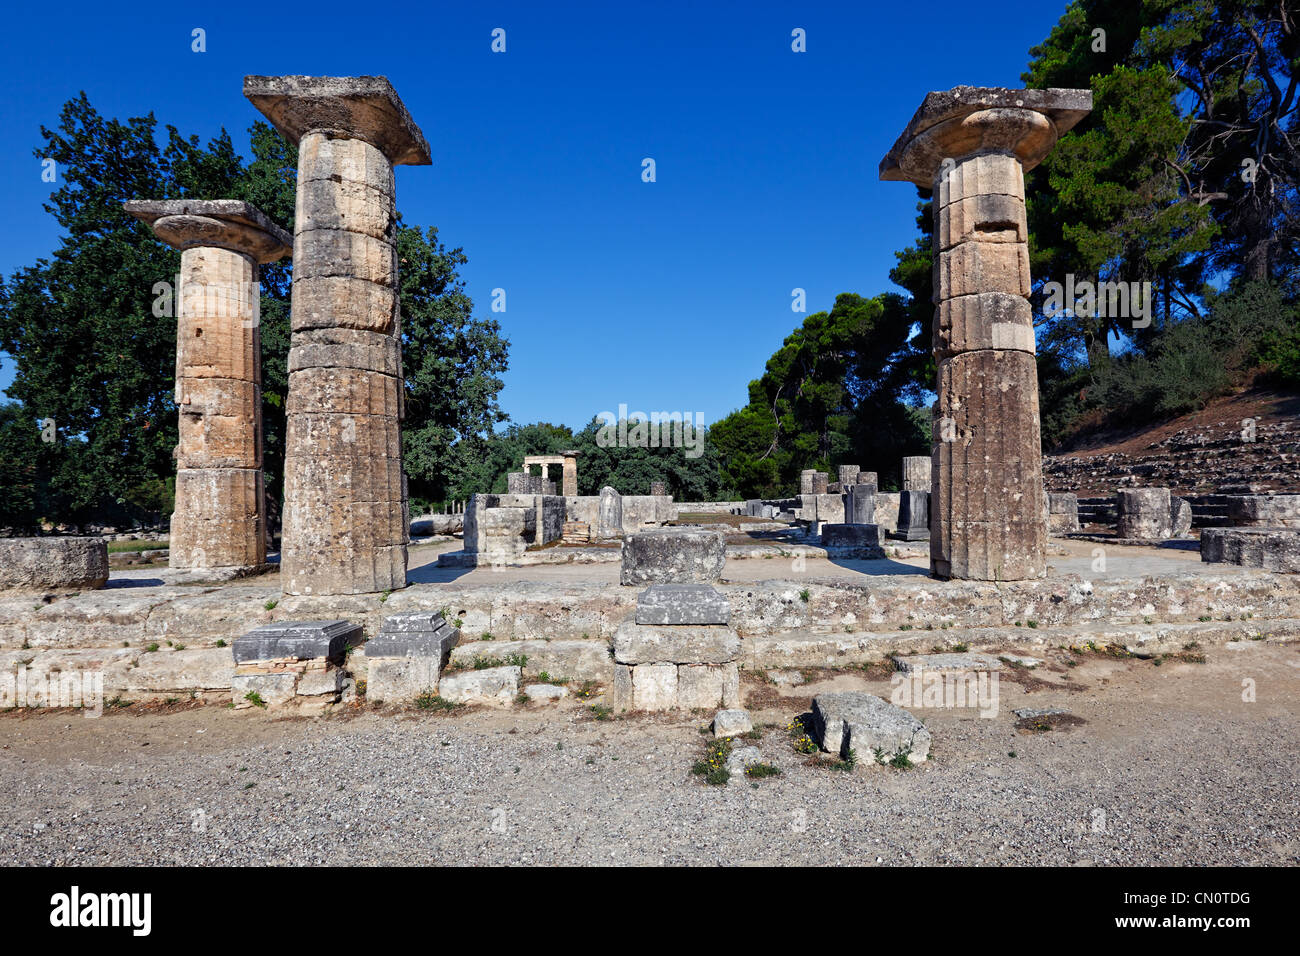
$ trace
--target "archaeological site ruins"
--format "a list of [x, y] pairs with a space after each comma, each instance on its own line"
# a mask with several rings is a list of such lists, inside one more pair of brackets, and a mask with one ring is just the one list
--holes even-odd
[[[879, 180], [915, 185], [933, 212], [933, 322], [920, 332], [934, 360], [930, 450], [869, 460], [858, 452], [796, 462], [786, 485], [745, 500], [694, 500], [669, 468], [607, 480], [588, 444], [521, 445], [467, 500], [415, 509], [404, 467], [403, 423], [408, 411], [395, 167], [432, 165], [430, 143], [387, 78], [371, 76], [246, 76], [231, 109], [264, 116], [298, 152], [292, 234], [251, 202], [226, 196], [129, 199], [123, 210], [181, 256], [176, 320], [174, 511], [156, 546], [167, 567], [120, 548], [147, 536], [64, 534], [0, 538], [0, 679], [33, 682], [76, 671], [101, 673], [104, 697], [136, 701], [205, 701], [240, 711], [239, 718], [406, 712], [583, 715], [597, 721], [653, 713], [693, 721], [708, 742], [758, 740], [766, 725], [754, 715], [808, 692], [805, 719], [780, 730], [808, 755], [840, 765], [930, 766], [949, 744], [920, 704], [864, 692], [855, 679], [920, 688], [927, 675], [1042, 694], [1007, 732], [1068, 726], [1072, 667], [1087, 659], [1185, 663], [1210, 648], [1289, 643], [1300, 637], [1300, 493], [1296, 473], [1202, 480], [1190, 464], [1172, 474], [1077, 456], [1044, 458], [1025, 179], [1095, 107], [1091, 90], [961, 87], [928, 93], [879, 164]], [[292, 268], [281, 501], [268, 501], [258, 270], [280, 260]], [[756, 783], [771, 754], [770, 734], [761, 745], [702, 757], [701, 776]], [[1239, 454], [1228, 439], [1197, 447], [1201, 462]]]

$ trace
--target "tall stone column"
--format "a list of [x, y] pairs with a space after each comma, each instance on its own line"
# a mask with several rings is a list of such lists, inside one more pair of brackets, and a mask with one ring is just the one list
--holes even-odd
[[350, 594], [398, 589], [406, 585], [408, 527], [400, 435], [404, 396], [396, 235], [394, 164], [429, 165], [428, 143], [385, 77], [248, 76], [243, 93], [299, 150], [294, 253], [281, 579], [285, 594]]
[[180, 281], [174, 295], [178, 321], [175, 401], [179, 408], [176, 487], [169, 546], [170, 567], [188, 571], [251, 571], [266, 564], [265, 509], [262, 444], [259, 308], [259, 265], [291, 254], [291, 237], [251, 204], [233, 200], [132, 200], [123, 205], [128, 213], [150, 225], [158, 239], [182, 251]]
[[579, 454], [577, 450], [567, 450], [560, 453], [563, 458], [562, 469], [562, 495], [569, 497], [577, 496], [577, 458]]
[[1042, 480], [1039, 416], [1023, 178], [1091, 108], [1090, 90], [1019, 90], [961, 87], [929, 94], [880, 166], [880, 179], [909, 181], [934, 193], [934, 353], [938, 368], [932, 461], [931, 568], [938, 577], [974, 580], [1018, 580], [1045, 574], [1046, 510]]

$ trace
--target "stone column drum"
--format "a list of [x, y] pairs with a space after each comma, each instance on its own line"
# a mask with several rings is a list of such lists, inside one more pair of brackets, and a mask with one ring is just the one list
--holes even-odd
[[1061, 136], [1092, 109], [1090, 90], [1019, 90], [961, 87], [929, 94], [880, 166], [880, 179], [909, 181], [934, 193], [934, 353], [938, 369], [934, 426], [931, 526], [931, 569], [938, 577], [977, 580], [1021, 580], [1045, 574], [1046, 504], [1041, 476], [1041, 448], [1025, 210], [1023, 174], [1041, 162]]
[[128, 213], [151, 226], [157, 238], [181, 251], [180, 283], [175, 295], [177, 322], [176, 400], [179, 410], [175, 504], [170, 530], [169, 561], [171, 568], [190, 571], [243, 571], [261, 568], [267, 560], [262, 442], [259, 307], [259, 265], [291, 254], [291, 236], [249, 203], [233, 200], [131, 200], [123, 205]]
[[248, 76], [243, 93], [299, 150], [295, 233], [281, 577], [285, 594], [341, 594], [378, 592], [406, 586], [408, 523], [400, 437], [404, 395], [396, 237], [394, 164], [428, 165], [431, 161], [427, 142], [385, 77]]

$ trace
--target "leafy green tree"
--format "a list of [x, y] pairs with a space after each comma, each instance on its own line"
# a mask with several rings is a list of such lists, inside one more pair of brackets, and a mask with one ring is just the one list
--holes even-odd
[[[61, 181], [46, 207], [64, 229], [58, 250], [0, 283], [0, 348], [13, 356], [17, 373], [9, 391], [30, 419], [54, 418], [60, 436], [42, 465], [49, 480], [45, 516], [76, 522], [155, 521], [170, 512], [177, 432], [174, 400], [175, 319], [154, 315], [155, 283], [175, 281], [180, 254], [157, 241], [148, 227], [123, 213], [122, 202], [135, 198], [232, 198], [249, 200], [291, 232], [294, 224], [297, 149], [260, 120], [249, 129], [252, 159], [245, 163], [224, 130], [205, 145], [169, 126], [161, 143], [153, 114], [121, 122], [100, 116], [84, 93], [63, 106], [56, 129], [44, 128], [36, 156], [55, 160]], [[475, 319], [458, 273], [466, 256], [439, 243], [436, 231], [398, 225], [404, 365], [406, 372], [408, 472], [415, 490], [440, 495], [456, 475], [472, 465], [492, 425], [502, 419], [497, 402], [508, 346], [495, 322]], [[288, 258], [262, 267], [261, 319], [264, 458], [273, 519], [282, 484], [292, 262]]]
[[466, 479], [483, 477], [481, 464], [493, 427], [507, 418], [497, 405], [509, 344], [501, 335], [500, 325], [493, 319], [477, 319], [457, 269], [468, 261], [460, 248], [449, 250], [439, 241], [436, 227], [424, 231], [399, 224], [397, 237], [403, 318], [403, 349], [407, 418], [403, 433], [404, 466], [410, 479], [411, 493], [435, 501], [451, 497], [464, 500], [467, 488], [485, 490]]
[[848, 293], [839, 295], [831, 311], [809, 315], [768, 362], [763, 376], [750, 383], [748, 405], [713, 425], [709, 434], [720, 455], [723, 484], [744, 496], [773, 497], [797, 492], [799, 472], [807, 467], [828, 470], [848, 461], [895, 479], [902, 455], [928, 451], [928, 433], [914, 409], [921, 396], [923, 357], [911, 334], [916, 322], [910, 305], [898, 295], [888, 294], [869, 299]]

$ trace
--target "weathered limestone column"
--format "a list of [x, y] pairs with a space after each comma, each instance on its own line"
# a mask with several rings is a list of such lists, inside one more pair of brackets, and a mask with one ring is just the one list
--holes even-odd
[[406, 586], [408, 528], [400, 436], [404, 396], [395, 225], [394, 164], [429, 165], [428, 144], [385, 77], [248, 76], [243, 93], [299, 150], [295, 232], [281, 580], [285, 594], [348, 594], [390, 590]]
[[259, 265], [291, 254], [291, 237], [251, 204], [233, 200], [132, 200], [124, 204], [125, 211], [151, 226], [158, 239], [181, 250], [180, 286], [175, 293], [178, 324], [175, 398], [179, 409], [176, 488], [169, 547], [169, 567], [190, 571], [247, 571], [262, 567], [266, 560], [265, 507], [262, 442], [259, 308]]
[[576, 449], [559, 452], [563, 458], [562, 469], [562, 485], [561, 494], [567, 497], [577, 496], [577, 458], [579, 453]]
[[880, 179], [909, 181], [933, 191], [935, 316], [933, 337], [938, 376], [934, 429], [931, 522], [931, 568], [938, 577], [977, 580], [1020, 580], [1045, 574], [1046, 508], [1041, 472], [1040, 433], [1024, 195], [1023, 173], [1040, 163], [1061, 136], [1092, 109], [1090, 90], [1017, 90], [959, 87], [929, 94], [880, 166]]

